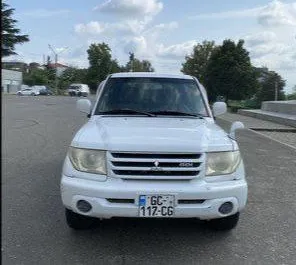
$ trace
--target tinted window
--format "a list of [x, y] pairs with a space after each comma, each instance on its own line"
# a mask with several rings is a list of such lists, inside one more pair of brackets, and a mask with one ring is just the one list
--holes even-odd
[[202, 97], [196, 82], [192, 80], [169, 78], [110, 78], [105, 86], [96, 109], [95, 114], [120, 109], [129, 109], [148, 112], [167, 111], [176, 111], [189, 113], [206, 115], [207, 114]]
[[81, 86], [79, 85], [70, 85], [68, 89], [72, 89], [76, 90], [81, 88]]

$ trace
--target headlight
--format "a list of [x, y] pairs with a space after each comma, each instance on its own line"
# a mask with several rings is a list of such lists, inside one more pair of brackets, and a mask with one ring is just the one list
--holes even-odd
[[73, 147], [69, 147], [68, 155], [72, 164], [76, 170], [91, 173], [101, 174], [106, 175], [106, 151], [87, 149], [82, 149]]
[[234, 172], [240, 163], [241, 159], [239, 151], [232, 151], [228, 152], [219, 152], [207, 153], [206, 166], [206, 175], [208, 176], [221, 175], [230, 174]]

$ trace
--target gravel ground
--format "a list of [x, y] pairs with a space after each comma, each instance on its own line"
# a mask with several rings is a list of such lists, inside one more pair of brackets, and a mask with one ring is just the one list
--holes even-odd
[[280, 132], [264, 131], [260, 131], [260, 133], [266, 136], [276, 140], [283, 143], [287, 144], [296, 148], [296, 133], [292, 132]]

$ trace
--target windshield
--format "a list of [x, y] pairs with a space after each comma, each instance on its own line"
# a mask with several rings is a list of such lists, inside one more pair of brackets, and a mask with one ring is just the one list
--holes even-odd
[[71, 85], [67, 88], [70, 90], [70, 89], [73, 90], [79, 90], [81, 86], [77, 85]]
[[141, 112], [160, 114], [166, 115], [188, 114], [208, 116], [200, 91], [195, 81], [193, 80], [170, 78], [150, 78], [135, 77], [131, 78], [113, 78], [109, 79], [103, 91], [95, 111], [95, 115], [106, 114], [116, 114], [120, 113], [119, 110], [130, 110], [127, 112], [131, 113], [131, 110]]

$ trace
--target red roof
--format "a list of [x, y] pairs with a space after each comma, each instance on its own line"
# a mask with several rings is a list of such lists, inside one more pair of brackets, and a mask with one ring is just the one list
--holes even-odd
[[48, 66], [54, 68], [60, 68], [58, 67], [62, 68], [60, 67], [67, 68], [68, 68], [68, 66], [58, 63], [55, 64], [54, 62], [53, 64], [49, 64]]

